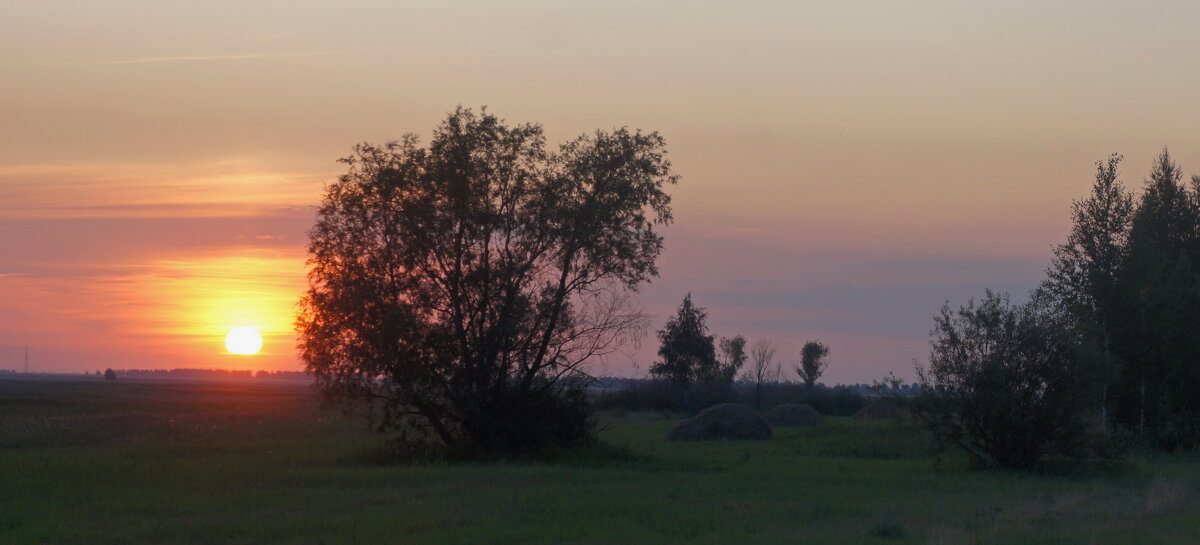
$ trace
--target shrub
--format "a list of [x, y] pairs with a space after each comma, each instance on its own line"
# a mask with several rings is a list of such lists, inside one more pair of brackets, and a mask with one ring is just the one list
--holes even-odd
[[1101, 453], [1095, 421], [1099, 413], [1102, 372], [1097, 358], [1086, 352], [1080, 328], [1036, 299], [1025, 305], [1011, 305], [1008, 296], [988, 292], [978, 304], [973, 301], [953, 312], [947, 304], [935, 321], [929, 365], [916, 367], [923, 392], [911, 407], [916, 415], [926, 421], [943, 444], [958, 444], [986, 464], [1009, 468], [1031, 468], [1048, 456], [1079, 460]]

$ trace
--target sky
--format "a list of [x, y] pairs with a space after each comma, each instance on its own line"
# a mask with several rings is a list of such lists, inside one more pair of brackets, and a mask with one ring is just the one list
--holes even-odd
[[[1124, 182], [1140, 189], [1154, 155], [1167, 145], [1187, 174], [1200, 173], [1200, 61], [1200, 4], [1192, 2], [619, 2], [302, 2], [72, 2], [8, 0], [0, 4], [0, 369], [21, 369], [26, 345], [34, 371], [67, 372], [113, 368], [301, 369], [291, 325], [305, 285], [306, 234], [325, 185], [343, 171], [337, 162], [356, 142], [385, 142], [411, 132], [425, 137], [454, 106], [485, 107], [512, 123], [539, 122], [553, 144], [592, 130], [625, 126], [661, 132], [681, 182], [672, 189], [675, 223], [668, 228], [658, 278], [637, 295], [653, 326], [641, 344], [597, 366], [608, 375], [643, 376], [656, 355], [654, 334], [687, 292], [707, 311], [714, 335], [772, 339], [787, 370], [806, 340], [821, 340], [832, 348], [825, 382], [868, 382], [890, 372], [912, 379], [913, 361], [926, 359], [932, 318], [946, 302], [959, 305], [991, 288], [1021, 296], [1039, 282], [1054, 245], [1066, 237], [1071, 199], [1087, 195], [1097, 160], [1121, 152]], [[222, 338], [234, 326], [257, 327], [266, 339], [259, 356], [230, 355]]]

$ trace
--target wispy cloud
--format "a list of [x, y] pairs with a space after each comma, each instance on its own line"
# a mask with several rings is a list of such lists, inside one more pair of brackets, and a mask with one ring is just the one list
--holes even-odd
[[321, 56], [335, 54], [337, 51], [323, 51], [319, 52], [296, 52], [292, 53], [284, 52], [243, 53], [239, 54], [172, 56], [166, 56], [111, 60], [86, 63], [88, 65], [124, 65], [183, 62], [230, 61], [280, 58]]

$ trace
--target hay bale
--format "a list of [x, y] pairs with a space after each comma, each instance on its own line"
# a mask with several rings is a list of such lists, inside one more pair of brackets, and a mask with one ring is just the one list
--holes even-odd
[[681, 423], [667, 433], [666, 439], [670, 441], [691, 441], [733, 439], [754, 440], [765, 440], [771, 438], [772, 430], [755, 411], [744, 405], [725, 403], [707, 408], [694, 417]]
[[854, 418], [857, 420], [901, 420], [907, 418], [907, 412], [890, 400], [884, 399], [876, 399], [855, 413]]
[[823, 423], [823, 417], [810, 404], [783, 404], [775, 407], [766, 413], [765, 420], [770, 426], [801, 427], [817, 425]]

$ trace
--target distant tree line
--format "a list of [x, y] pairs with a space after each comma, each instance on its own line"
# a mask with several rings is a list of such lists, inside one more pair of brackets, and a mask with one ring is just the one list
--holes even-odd
[[263, 379], [311, 380], [312, 376], [306, 372], [300, 371], [271, 371], [261, 370], [256, 372], [247, 370], [208, 369], [188, 368], [170, 369], [108, 369], [103, 372], [97, 370], [96, 375], [111, 373], [116, 377], [161, 378], [165, 377], [174, 378], [194, 378]]

